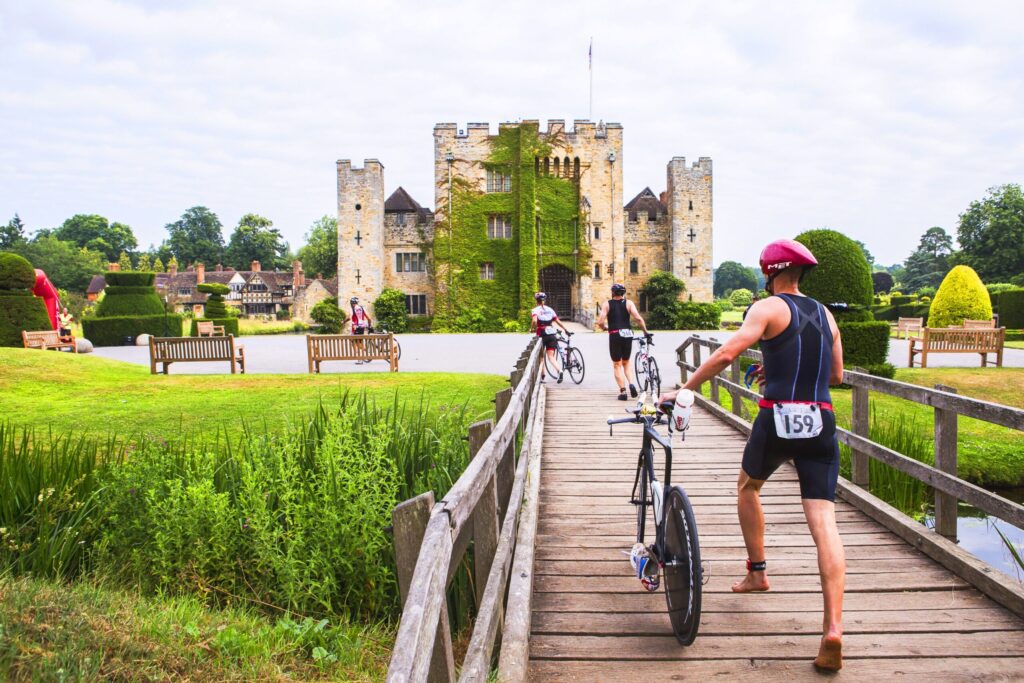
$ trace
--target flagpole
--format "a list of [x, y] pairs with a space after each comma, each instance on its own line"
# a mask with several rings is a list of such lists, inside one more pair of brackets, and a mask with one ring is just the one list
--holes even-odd
[[593, 38], [591, 37], [588, 55], [589, 87], [589, 103], [588, 120], [593, 120], [592, 110], [593, 112], [593, 60], [592, 56], [593, 50]]

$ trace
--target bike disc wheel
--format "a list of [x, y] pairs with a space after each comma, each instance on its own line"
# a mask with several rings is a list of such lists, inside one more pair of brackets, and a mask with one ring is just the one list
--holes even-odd
[[579, 349], [574, 347], [569, 350], [568, 357], [568, 361], [567, 368], [571, 378], [576, 384], [580, 384], [584, 380], [585, 366], [583, 357]]
[[703, 575], [701, 566], [698, 533], [692, 507], [682, 487], [674, 486], [668, 492], [665, 514], [665, 534], [664, 581], [667, 606], [674, 633], [679, 643], [685, 646], [692, 644], [696, 637], [700, 622]]
[[647, 380], [647, 369], [642, 360], [642, 355], [639, 351], [634, 354], [633, 366], [638, 386], [645, 387]]
[[549, 356], [547, 350], [544, 350], [545, 358], [545, 367], [548, 376], [557, 379], [561, 370], [561, 348], [556, 348], [552, 356]]
[[660, 372], [656, 361], [652, 356], [648, 360], [649, 364], [648, 375], [648, 389], [656, 399], [661, 393], [661, 383]]
[[401, 360], [402, 351], [400, 343], [398, 342], [397, 337], [394, 341], [395, 346], [396, 350], [397, 359]]

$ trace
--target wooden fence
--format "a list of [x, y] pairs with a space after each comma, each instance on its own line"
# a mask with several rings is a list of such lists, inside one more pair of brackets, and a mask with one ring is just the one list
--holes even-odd
[[[1024, 432], [1024, 410], [958, 395], [955, 389], [939, 385], [932, 389], [874, 376], [861, 371], [846, 370], [843, 381], [852, 387], [852, 409], [851, 430], [837, 428], [837, 439], [851, 450], [851, 480], [840, 478], [839, 491], [842, 497], [999, 602], [1019, 614], [1024, 615], [1024, 587], [956, 546], [957, 504], [961, 500], [986, 513], [1024, 529], [1024, 506], [963, 480], [957, 476], [958, 416], [973, 418]], [[870, 440], [870, 391], [933, 407], [935, 466], [920, 462]], [[932, 531], [869, 493], [869, 458], [873, 458], [926, 484], [934, 490], [935, 527]], [[747, 410], [741, 399], [760, 400], [760, 394], [745, 387], [741, 380], [741, 356], [761, 363], [761, 352], [749, 349], [710, 382], [710, 401], [697, 393], [697, 400], [713, 412], [749, 434], [750, 424], [744, 418]], [[723, 344], [713, 338], [691, 335], [677, 349], [677, 362], [683, 383], [702, 361], [702, 352], [712, 353]], [[731, 413], [721, 407], [721, 393], [723, 389], [731, 396]], [[689, 350], [693, 362], [686, 359]]]
[[[439, 502], [430, 491], [398, 505], [393, 514], [395, 552], [403, 611], [387, 677], [389, 682], [455, 681], [455, 670], [445, 592], [472, 540], [474, 583], [478, 608], [468, 649], [459, 674], [458, 681], [487, 681], [491, 673], [496, 643], [501, 640], [499, 672], [500, 680], [525, 680], [531, 612], [533, 549], [539, 490], [539, 472], [545, 397], [539, 377], [543, 348], [533, 339], [510, 375], [511, 386], [495, 396], [495, 421], [478, 422], [469, 429], [470, 465]], [[516, 457], [516, 435], [522, 444]]]

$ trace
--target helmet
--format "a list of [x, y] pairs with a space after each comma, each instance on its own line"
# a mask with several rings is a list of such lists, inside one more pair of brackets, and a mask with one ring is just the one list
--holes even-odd
[[358, 297], [353, 297], [351, 298], [350, 299], [350, 304], [353, 304], [358, 303], [359, 300]]
[[789, 267], [798, 266], [814, 267], [818, 263], [814, 256], [808, 248], [802, 244], [793, 240], [784, 239], [771, 242], [762, 251], [759, 261], [762, 272], [770, 278]]
[[546, 293], [540, 291], [535, 293], [535, 297], [534, 295], [535, 300], [545, 300], [547, 297]]
[[617, 283], [612, 285], [611, 290], [612, 294], [616, 296], [620, 296], [626, 294], [626, 287], [621, 284]]

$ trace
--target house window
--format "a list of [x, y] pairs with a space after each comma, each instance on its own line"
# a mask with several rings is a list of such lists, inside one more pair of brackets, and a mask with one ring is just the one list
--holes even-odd
[[405, 226], [405, 213], [400, 212], [395, 214], [395, 226]]
[[648, 312], [649, 308], [648, 298], [647, 294], [642, 291], [639, 294], [639, 312]]
[[480, 264], [480, 280], [495, 280], [494, 262], [484, 262]]
[[190, 296], [192, 292], [191, 288], [187, 287], [180, 287], [178, 290], [178, 296]]
[[490, 193], [503, 192], [511, 192], [511, 177], [508, 169], [498, 168], [488, 168], [486, 172], [486, 192]]
[[405, 297], [407, 314], [412, 315], [427, 315], [426, 295], [422, 294], [412, 294]]
[[493, 239], [511, 239], [512, 233], [511, 217], [503, 214], [490, 214], [488, 217], [488, 238]]
[[423, 253], [412, 252], [410, 253], [396, 253], [396, 272], [425, 272], [426, 268], [426, 255]]
[[629, 270], [630, 274], [638, 274], [639, 270], [638, 263], [638, 258], [631, 258], [629, 265]]
[[242, 283], [230, 283], [229, 287], [233, 293], [237, 293], [242, 291], [243, 285]]
[[601, 279], [601, 265], [599, 262], [594, 264], [593, 275], [594, 279]]

